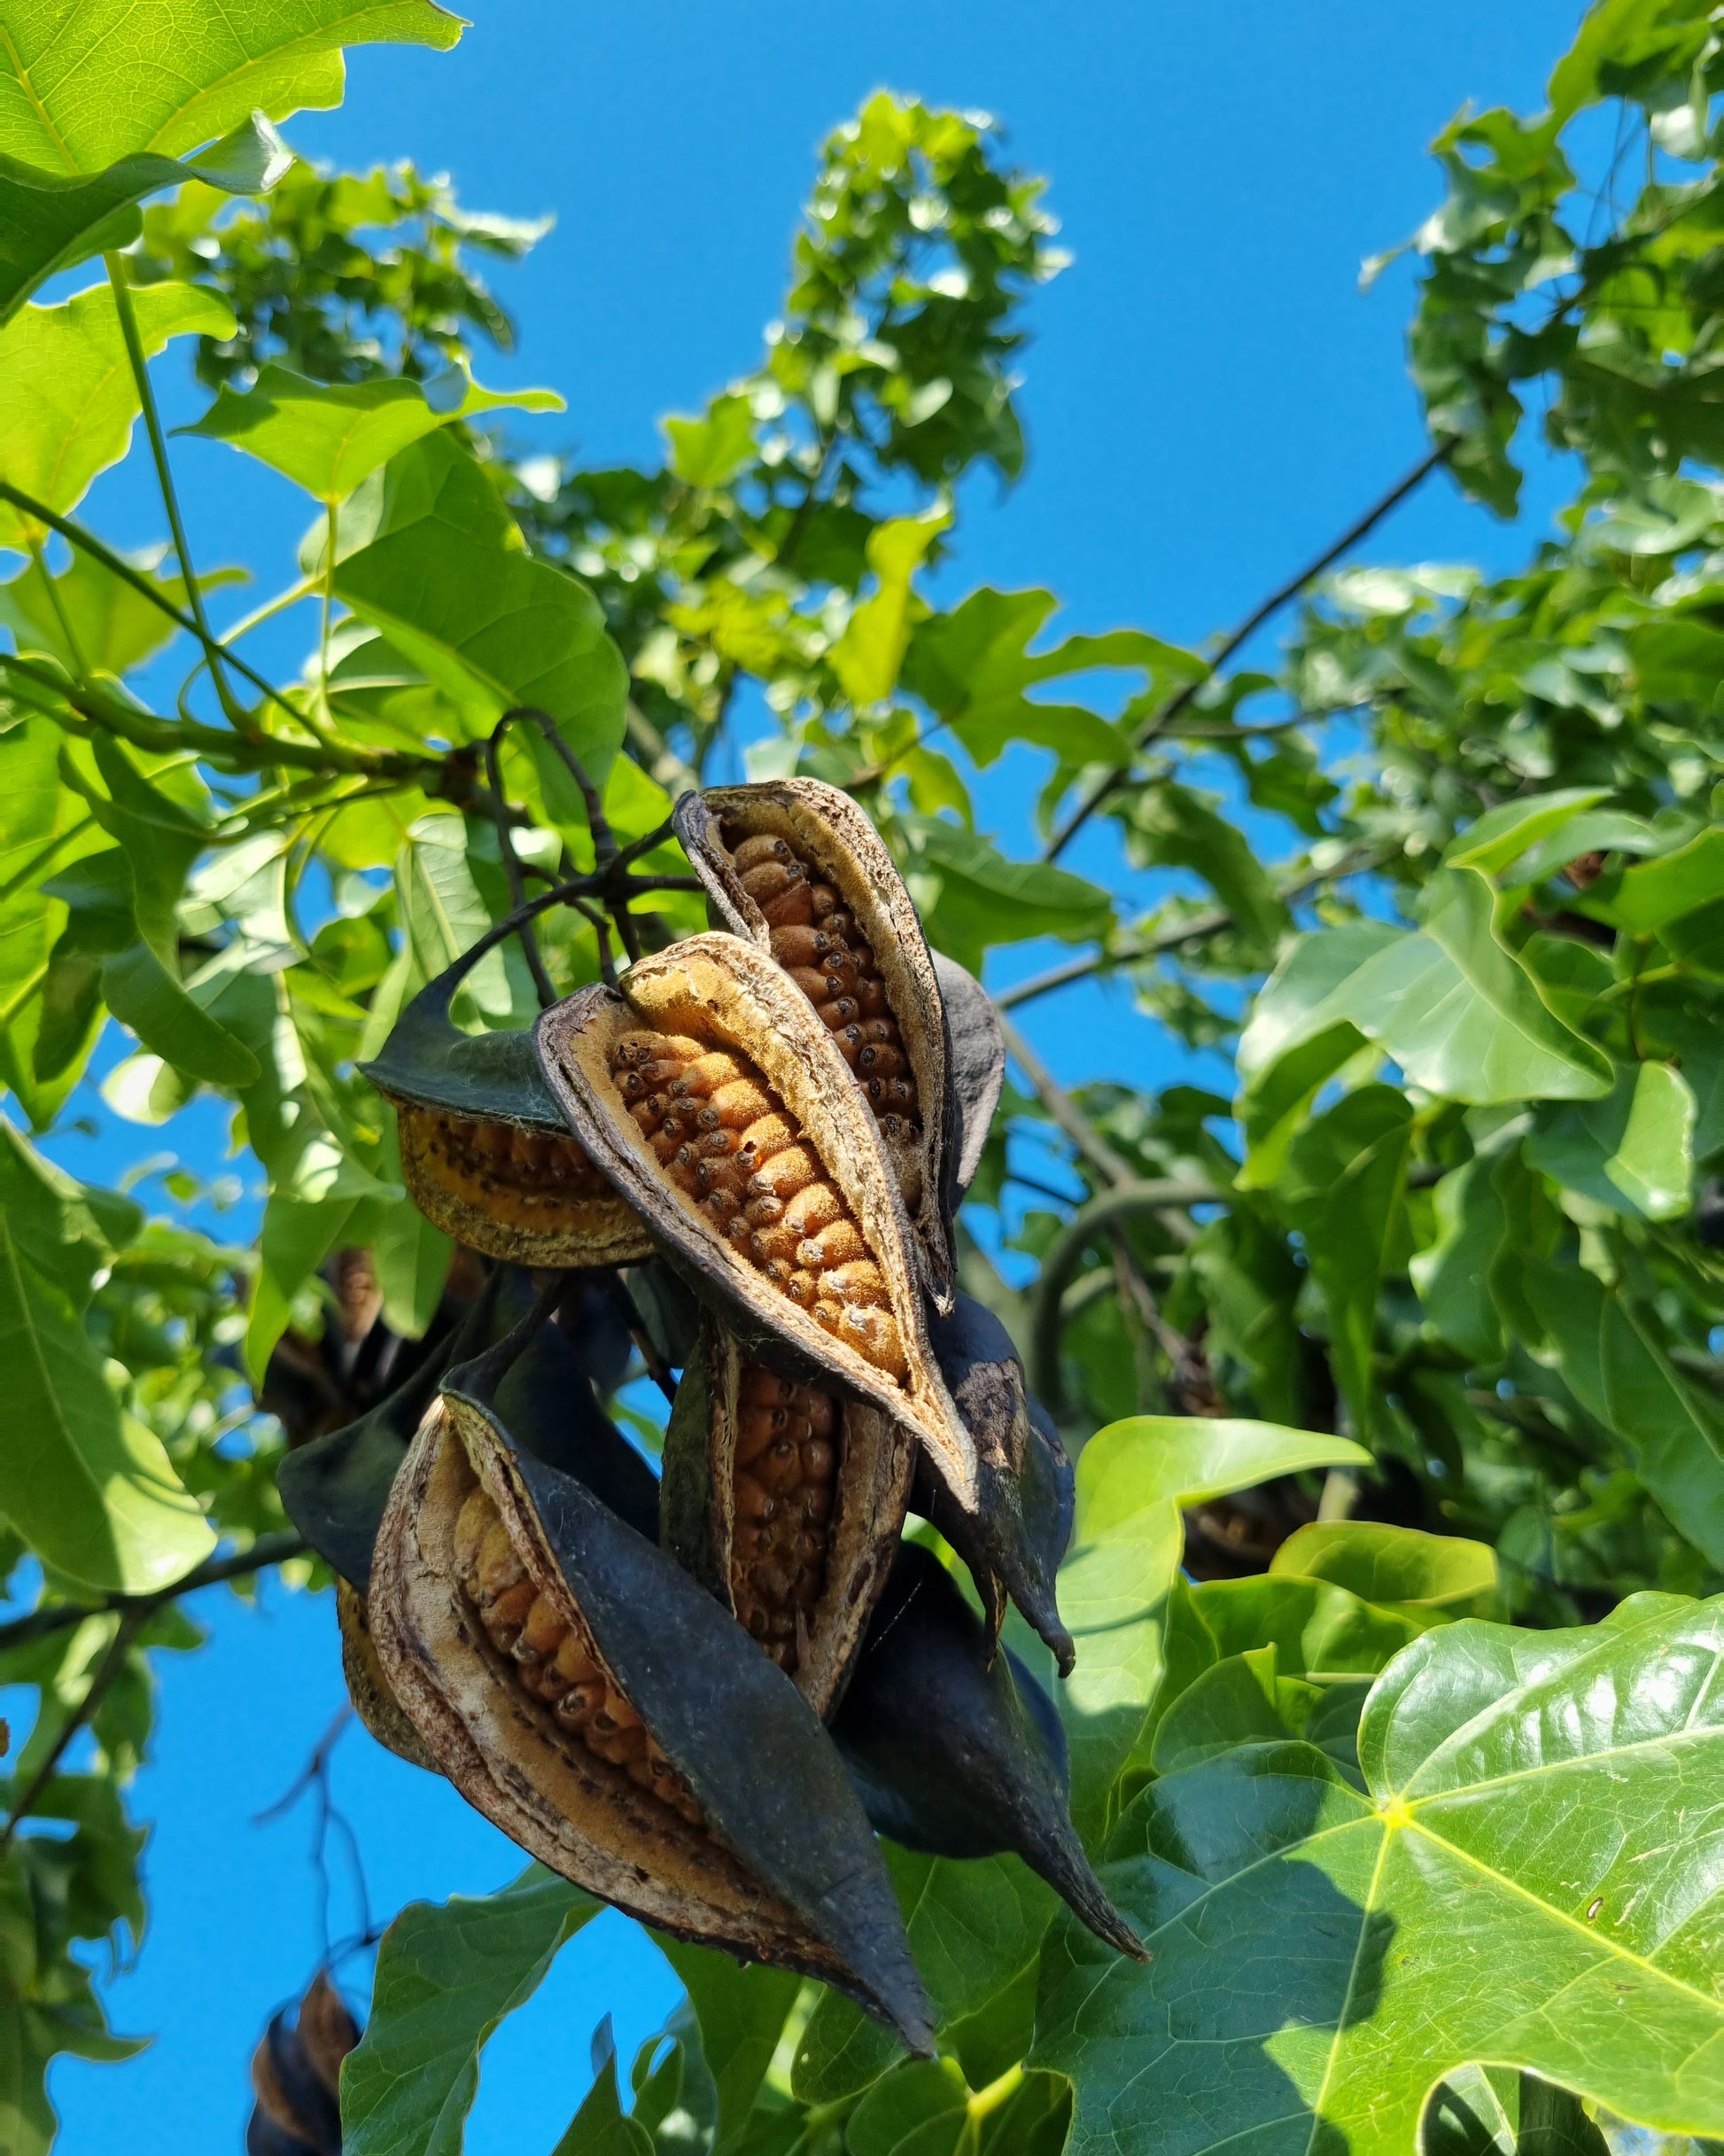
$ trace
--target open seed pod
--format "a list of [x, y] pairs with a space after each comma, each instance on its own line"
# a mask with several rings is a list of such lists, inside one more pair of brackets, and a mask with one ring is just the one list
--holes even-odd
[[816, 780], [791, 778], [682, 796], [673, 814], [677, 833], [722, 925], [770, 951], [820, 1016], [875, 1117], [911, 1218], [925, 1284], [939, 1308], [948, 1306], [953, 1258], [946, 1206], [952, 1120], [949, 1045], [941, 991], [916, 910], [893, 861], [867, 816], [847, 795]]
[[766, 950], [712, 931], [633, 965], [621, 992], [587, 987], [541, 1016], [537, 1032], [546, 1075], [582, 1146], [647, 1222], [663, 1255], [745, 1347], [785, 1375], [840, 1389], [896, 1416], [923, 1445], [959, 1507], [977, 1502], [975, 1450], [930, 1352], [902, 1199], [881, 1150], [878, 1130], [827, 1027]]
[[342, 2140], [338, 2103], [340, 2062], [360, 2040], [357, 2027], [325, 1972], [320, 1972], [299, 2005], [295, 2025], [290, 2028], [284, 2012], [275, 2014], [252, 2059], [252, 2075], [255, 2103], [245, 2136], [248, 2156], [340, 2156]]
[[544, 1465], [517, 1443], [501, 1413], [501, 1382], [523, 1346], [519, 1334], [447, 1378], [441, 1413], [426, 1419], [393, 1492], [379, 1540], [370, 1609], [384, 1676], [437, 1763], [473, 1805], [546, 1865], [646, 1921], [737, 1955], [809, 1973], [850, 1995], [920, 2052], [931, 2051], [928, 2012], [883, 1862], [843, 1764], [808, 1703], [691, 1577], [572, 1476]]
[[435, 1226], [488, 1257], [542, 1268], [624, 1264], [647, 1255], [651, 1244], [640, 1225], [574, 1144], [540, 1075], [530, 1033], [524, 1031], [469, 1035], [456, 1028], [450, 1015], [454, 996], [470, 969], [494, 945], [495, 938], [482, 938], [408, 1003], [376, 1060], [359, 1068], [397, 1109], [403, 1179], [415, 1203]]
[[1146, 1959], [1142, 1942], [1101, 1888], [1068, 1817], [1069, 1779], [1063, 1730], [1052, 1702], [1015, 1654], [993, 1655], [988, 1633], [933, 1553], [917, 1544], [905, 1544], [832, 1729], [876, 1828], [907, 1848], [965, 1859], [1013, 1850], [1049, 1882], [1095, 1934], [1123, 1954]]
[[384, 1747], [408, 1763], [435, 1773], [438, 1767], [397, 1701], [382, 1669], [370, 1630], [368, 1598], [341, 1577], [336, 1581], [336, 1607], [340, 1638], [343, 1677], [353, 1709], [367, 1730]]
[[949, 1226], [977, 1173], [1003, 1088], [1006, 1070], [1005, 1043], [995, 1003], [980, 981], [943, 952], [930, 953], [946, 1018], [952, 1118], [947, 1161], [945, 1216]]
[[709, 1316], [678, 1389], [663, 1449], [662, 1544], [684, 1568], [706, 1584], [822, 1716], [834, 1705], [862, 1640], [872, 1608], [886, 1583], [904, 1521], [915, 1448], [897, 1420], [852, 1397], [778, 1375]]
[[930, 1319], [931, 1347], [975, 1447], [980, 1502], [973, 1511], [954, 1504], [936, 1476], [920, 1476], [914, 1502], [966, 1561], [983, 1604], [991, 1638], [998, 1641], [1008, 1596], [1053, 1654], [1062, 1677], [1069, 1674], [1075, 1661], [1075, 1646], [1059, 1615], [1056, 1576], [1070, 1540], [1075, 1510], [1075, 1473], [1054, 1425], [1028, 1391], [1021, 1363], [1003, 1323], [975, 1298], [960, 1293], [949, 1317]]

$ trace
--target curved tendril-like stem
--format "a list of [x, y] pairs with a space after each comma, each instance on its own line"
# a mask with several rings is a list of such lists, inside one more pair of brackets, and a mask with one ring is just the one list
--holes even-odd
[[1056, 1416], [1065, 1405], [1059, 1353], [1064, 1320], [1061, 1300], [1091, 1243], [1134, 1213], [1177, 1214], [1195, 1204], [1227, 1202], [1228, 1193], [1192, 1182], [1143, 1179], [1128, 1182], [1101, 1192], [1077, 1210], [1048, 1249], [1032, 1298], [1029, 1350], [1029, 1378], [1032, 1390]]
[[[487, 741], [484, 756], [501, 861], [508, 884], [513, 910], [519, 911], [525, 902], [524, 881], [521, 865], [515, 850], [501, 770], [501, 738], [510, 720], [507, 713], [496, 725]], [[524, 919], [517, 932], [542, 1009], [550, 1008], [556, 1000], [531, 922]]]

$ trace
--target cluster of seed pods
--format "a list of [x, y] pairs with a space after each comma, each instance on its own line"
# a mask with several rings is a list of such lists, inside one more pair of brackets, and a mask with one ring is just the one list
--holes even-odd
[[672, 1185], [769, 1284], [807, 1312], [821, 1327], [892, 1379], [903, 1382], [909, 1368], [884, 1275], [850, 1208], [797, 1123], [751, 1060], [732, 1048], [715, 1048], [690, 1036], [637, 1031], [620, 1034], [609, 1052], [611, 1079]]
[[900, 1122], [908, 1136], [920, 1128], [917, 1087], [873, 952], [833, 885], [784, 837], [759, 834], [738, 839], [729, 850], [743, 890], [760, 909], [771, 930], [771, 953], [814, 1006], [860, 1083], [878, 1121], [889, 1137]]
[[509, 1660], [522, 1691], [548, 1704], [560, 1728], [577, 1740], [594, 1758], [617, 1771], [696, 1826], [703, 1823], [700, 1807], [585, 1641], [547, 1598], [538, 1592], [492, 1498], [477, 1486], [466, 1500], [455, 1523], [454, 1556], [457, 1581], [493, 1649]]
[[731, 1591], [736, 1617], [780, 1666], [794, 1671], [826, 1580], [826, 1562], [836, 1487], [841, 1443], [838, 1404], [831, 1395], [778, 1376], [757, 1363], [744, 1363], [740, 1375], [732, 1489]]
[[521, 1226], [557, 1213], [573, 1203], [610, 1199], [610, 1186], [573, 1139], [501, 1120], [467, 1118], [448, 1111], [402, 1102], [399, 1107], [406, 1141], [415, 1142], [427, 1171], [452, 1191], [491, 1217]]

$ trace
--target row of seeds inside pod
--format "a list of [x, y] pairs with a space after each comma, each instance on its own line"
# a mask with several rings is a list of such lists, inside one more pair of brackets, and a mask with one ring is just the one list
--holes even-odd
[[793, 1671], [800, 1659], [808, 1625], [822, 1592], [838, 1467], [837, 1404], [828, 1394], [775, 1375], [759, 1364], [749, 1363], [740, 1371], [732, 1481], [731, 1593], [737, 1619], [781, 1667]]
[[715, 1050], [688, 1036], [636, 1031], [620, 1035], [610, 1052], [612, 1079], [669, 1180], [762, 1278], [810, 1313], [822, 1328], [900, 1382], [907, 1374], [907, 1359], [883, 1274], [850, 1210], [798, 1125], [749, 1059], [733, 1049]]
[[630, 1780], [679, 1812], [690, 1825], [701, 1825], [703, 1815], [693, 1796], [585, 1642], [547, 1599], [537, 1592], [493, 1501], [482, 1488], [474, 1488], [458, 1515], [454, 1537], [456, 1579], [493, 1647], [510, 1661], [515, 1679], [524, 1692], [548, 1706], [558, 1725], [598, 1760], [625, 1773]]
[[730, 852], [743, 889], [760, 908], [770, 930], [772, 953], [817, 1009], [858, 1079], [881, 1125], [895, 1117], [913, 1129], [918, 1117], [918, 1092], [874, 953], [835, 888], [782, 837], [760, 834], [736, 841]]
[[610, 1187], [575, 1140], [499, 1120], [463, 1118], [448, 1111], [401, 1105], [402, 1120], [421, 1132], [423, 1152], [458, 1187], [466, 1186], [490, 1197], [502, 1194], [525, 1206], [560, 1204], [568, 1201], [610, 1196]]

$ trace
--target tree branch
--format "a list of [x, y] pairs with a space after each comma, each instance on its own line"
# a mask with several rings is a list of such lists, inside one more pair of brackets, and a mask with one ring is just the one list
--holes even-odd
[[259, 1537], [245, 1551], [206, 1561], [177, 1581], [144, 1595], [114, 1595], [89, 1604], [51, 1605], [0, 1625], [0, 1653], [80, 1625], [89, 1617], [113, 1614], [136, 1615], [141, 1624], [165, 1605], [198, 1590], [247, 1576], [305, 1553], [307, 1546], [297, 1533], [289, 1530]]
[[1006, 1047], [1052, 1119], [1064, 1131], [1082, 1156], [1111, 1184], [1122, 1185], [1134, 1181], [1133, 1171], [1122, 1156], [1093, 1129], [1070, 1096], [1036, 1055], [1015, 1025], [1002, 1015], [1000, 1024]]
[[[1212, 680], [1256, 631], [1371, 531], [1452, 455], [1459, 443], [1449, 437], [1434, 448], [1372, 505], [1330, 546], [1263, 600], [1224, 641], [1201, 677], [1181, 687], [1138, 730], [1133, 740], [1134, 754], [1169, 728], [1208, 680]], [[1044, 861], [1054, 861], [1103, 802], [1131, 775], [1134, 766], [1130, 762], [1114, 767], [1099, 779], [1048, 843], [1042, 857]]]
[[10, 1846], [21, 1822], [27, 1817], [55, 1775], [62, 1758], [80, 1730], [86, 1726], [120, 1670], [146, 1615], [128, 1609], [121, 1613], [113, 1640], [89, 1683], [83, 1699], [69, 1715], [39, 1766], [15, 1802], [0, 1836], [0, 1853]]

